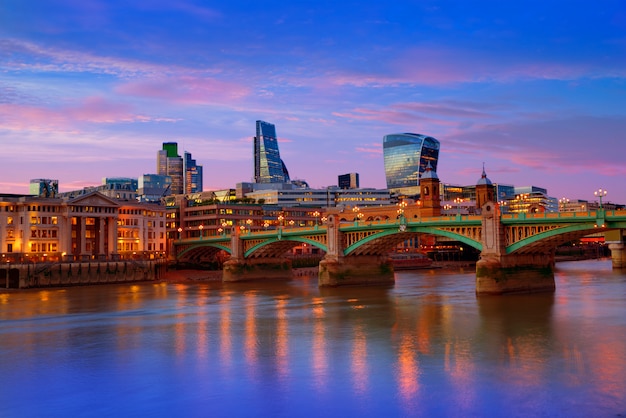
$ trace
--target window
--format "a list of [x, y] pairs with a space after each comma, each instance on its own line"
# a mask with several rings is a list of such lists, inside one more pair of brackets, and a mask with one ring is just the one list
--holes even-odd
[[7, 225], [13, 225], [14, 221], [12, 216], [8, 216], [10, 217], [7, 217]]

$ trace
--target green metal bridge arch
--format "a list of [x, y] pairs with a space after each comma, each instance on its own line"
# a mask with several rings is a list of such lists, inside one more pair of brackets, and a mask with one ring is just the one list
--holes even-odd
[[[256, 244], [251, 247], [244, 252], [244, 257], [247, 258], [253, 255], [257, 252], [269, 246], [274, 246], [277, 244], [294, 243], [291, 247], [295, 246], [299, 243], [304, 243], [318, 248], [327, 253], [327, 246], [321, 243], [311, 239], [304, 237], [295, 236], [291, 235], [277, 235], [262, 242]], [[281, 245], [282, 248], [287, 247], [287, 245]]]
[[[398, 244], [414, 236], [427, 234], [447, 237], [463, 243], [482, 252], [482, 244], [479, 242], [466, 236], [451, 231], [443, 230], [433, 226], [413, 225], [409, 223], [404, 231], [399, 229], [399, 225], [395, 225], [393, 229], [388, 229], [381, 232], [370, 235], [347, 247], [344, 251], [344, 255], [350, 255], [362, 247], [392, 236], [399, 238], [397, 239], [388, 241]], [[393, 250], [392, 246], [389, 250]]]

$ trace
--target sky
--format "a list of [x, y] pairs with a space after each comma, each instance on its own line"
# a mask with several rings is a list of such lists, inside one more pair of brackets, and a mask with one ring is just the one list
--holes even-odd
[[281, 155], [293, 179], [303, 179], [316, 189], [336, 184], [338, 175], [357, 171], [362, 187], [386, 188], [382, 144], [383, 135], [407, 131], [436, 137], [441, 144], [437, 175], [444, 184], [473, 185], [480, 179], [483, 165], [492, 183], [545, 187], [552, 197], [595, 201], [594, 190], [608, 190], [604, 202], [626, 203], [626, 2], [621, 0], [487, 1], [339, 1], [67, 0], [1, 0], [0, 11], [0, 193], [27, 193], [30, 178], [58, 179], [61, 192], [101, 184], [103, 177], [135, 177], [156, 172], [156, 155], [163, 142], [178, 142], [180, 155], [187, 150], [204, 168], [204, 190], [234, 188], [236, 183], [252, 181], [255, 120], [275, 123]]

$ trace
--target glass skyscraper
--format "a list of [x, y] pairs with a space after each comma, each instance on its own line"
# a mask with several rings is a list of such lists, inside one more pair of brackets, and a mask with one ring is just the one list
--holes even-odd
[[254, 138], [254, 152], [255, 170], [254, 177], [256, 183], [287, 183], [290, 181], [289, 174], [285, 165], [280, 157], [276, 133], [275, 125], [260, 120], [256, 122], [256, 135]]
[[384, 162], [387, 186], [390, 191], [400, 195], [411, 196], [419, 196], [419, 178], [430, 162], [432, 169], [436, 172], [440, 146], [439, 140], [425, 135], [411, 133], [387, 134], [383, 139]]

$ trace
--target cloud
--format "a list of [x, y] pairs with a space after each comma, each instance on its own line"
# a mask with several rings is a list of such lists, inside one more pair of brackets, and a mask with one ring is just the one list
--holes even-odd
[[54, 108], [46, 108], [28, 105], [8, 104], [0, 104], [0, 130], [17, 131], [51, 132], [56, 131], [76, 133], [86, 129], [85, 124], [105, 124], [145, 122], [154, 122], [173, 123], [179, 119], [138, 114], [134, 112], [134, 106], [127, 103], [116, 101], [110, 101], [100, 97], [87, 97], [82, 102], [71, 105]]
[[203, 105], [222, 104], [236, 102], [244, 98], [250, 94], [250, 89], [243, 85], [226, 81], [221, 81], [216, 79], [187, 76], [180, 76], [148, 80], [133, 81], [119, 85], [115, 90], [118, 94], [154, 99], [186, 105]]

